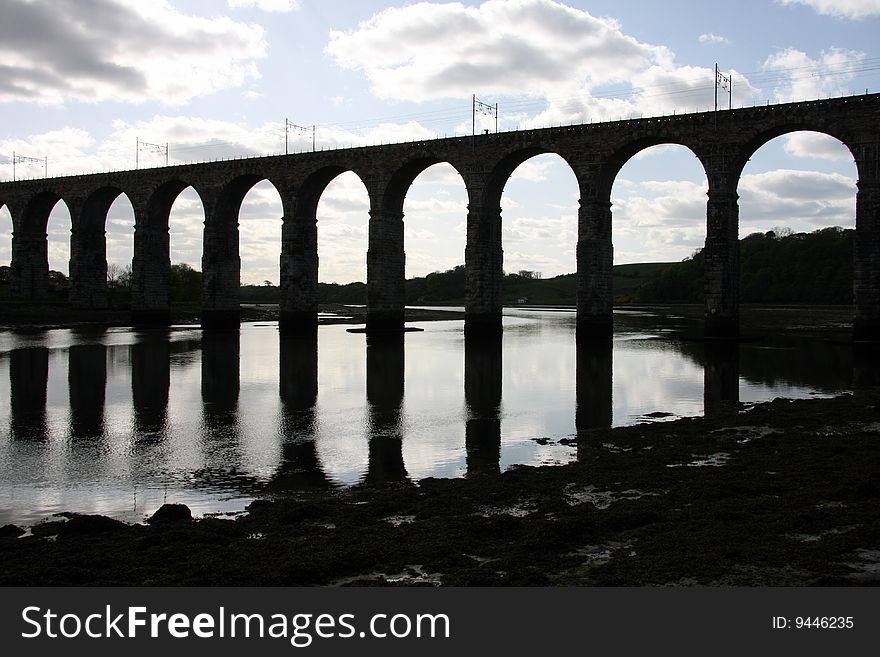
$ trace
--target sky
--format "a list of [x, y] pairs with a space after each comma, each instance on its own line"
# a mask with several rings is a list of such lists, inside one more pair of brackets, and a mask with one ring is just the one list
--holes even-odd
[[[363, 0], [0, 0], [0, 181], [13, 179], [13, 153], [45, 162], [15, 161], [16, 178], [69, 174], [164, 165], [166, 143], [170, 164], [285, 151], [285, 122], [291, 122], [287, 134], [289, 152], [311, 149], [313, 132], [318, 149], [471, 133], [471, 94], [498, 108], [499, 131], [711, 109], [714, 101], [714, 65], [731, 78], [733, 107], [880, 91], [880, 0], [605, 1], [503, 0], [403, 3]], [[856, 170], [850, 152], [834, 139], [810, 133], [795, 133], [767, 143], [749, 162], [740, 183], [740, 236], [781, 227], [802, 231], [854, 224]], [[621, 170], [612, 189], [614, 263], [682, 260], [701, 247], [705, 238], [706, 179], [698, 160], [683, 146], [658, 146], [635, 155]], [[574, 272], [578, 191], [572, 172], [558, 156], [547, 154], [525, 161], [507, 182], [502, 202], [504, 265], [507, 272], [529, 269], [547, 277]], [[464, 262], [466, 194], [463, 182], [451, 166], [438, 164], [418, 176], [404, 203], [408, 277], [449, 269]], [[367, 191], [354, 173], [344, 173], [329, 185], [318, 207], [319, 279], [328, 282], [365, 281], [368, 209]], [[248, 193], [240, 214], [242, 283], [278, 282], [282, 204], [272, 185], [263, 181]], [[171, 214], [171, 259], [200, 268], [203, 213], [198, 195], [190, 188], [177, 199]], [[113, 204], [107, 222], [108, 262], [125, 266], [132, 258], [133, 211], [124, 195]], [[62, 201], [52, 212], [48, 228], [50, 269], [68, 272], [70, 215]], [[11, 217], [0, 208], [0, 265], [11, 261]], [[479, 129], [495, 129], [495, 116], [478, 115]]]

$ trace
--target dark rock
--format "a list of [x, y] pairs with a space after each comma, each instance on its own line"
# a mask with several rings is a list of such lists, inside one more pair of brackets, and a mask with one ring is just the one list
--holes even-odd
[[36, 523], [31, 529], [32, 536], [40, 537], [53, 536], [58, 534], [62, 525], [66, 524], [67, 520], [55, 520], [51, 521], [47, 521]]
[[187, 523], [192, 521], [192, 513], [188, 506], [181, 504], [169, 504], [165, 503], [147, 520], [151, 525], [179, 523]]
[[125, 523], [102, 515], [75, 515], [66, 522], [61, 523], [58, 529], [58, 534], [59, 538], [65, 538], [106, 533], [124, 530], [128, 527]]
[[25, 530], [17, 526], [11, 524], [7, 524], [0, 528], [0, 538], [17, 538], [21, 536], [25, 533]]
[[245, 508], [249, 513], [257, 513], [271, 508], [275, 506], [275, 502], [269, 500], [257, 499], [247, 505]]

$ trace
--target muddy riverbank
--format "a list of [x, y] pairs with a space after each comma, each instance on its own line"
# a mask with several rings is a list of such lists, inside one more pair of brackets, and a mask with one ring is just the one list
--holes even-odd
[[187, 510], [171, 506], [150, 522], [128, 525], [100, 516], [69, 516], [33, 527], [32, 534], [19, 538], [16, 528], [4, 527], [0, 541], [0, 583], [7, 585], [660, 585], [871, 585], [880, 583], [880, 398], [875, 391], [852, 396], [759, 404], [724, 417], [689, 419], [591, 431], [577, 437], [579, 461], [565, 466], [521, 467], [466, 479], [427, 479], [414, 483], [286, 493], [251, 505], [246, 515], [189, 520]]

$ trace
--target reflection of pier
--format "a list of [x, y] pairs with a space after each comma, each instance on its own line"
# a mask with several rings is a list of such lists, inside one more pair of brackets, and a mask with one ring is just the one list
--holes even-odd
[[130, 346], [132, 400], [134, 412], [134, 421], [136, 430], [139, 437], [147, 435], [158, 435], [163, 432], [166, 424], [170, 382], [170, 334], [164, 331], [156, 334], [142, 334], [141, 340]]
[[853, 389], [856, 394], [880, 390], [880, 344], [874, 343], [862, 343], [856, 342], [853, 346]]
[[465, 340], [465, 363], [464, 372], [467, 413], [465, 432], [467, 475], [471, 477], [486, 474], [498, 474], [500, 470], [501, 429], [500, 414], [502, 398], [502, 336], [490, 336], [468, 335]]
[[46, 440], [48, 436], [46, 412], [49, 350], [45, 346], [12, 350], [9, 355], [10, 405], [10, 426], [12, 439], [20, 440]]
[[739, 342], [724, 340], [715, 341], [710, 340], [705, 343], [704, 360], [704, 417], [717, 417], [734, 414], [738, 411], [739, 403]]
[[404, 393], [405, 363], [403, 334], [368, 336], [366, 350], [366, 388], [369, 411], [368, 429], [369, 439], [368, 467], [363, 483], [372, 484], [408, 480], [408, 475], [404, 463], [402, 452], [403, 431], [401, 417]]
[[201, 390], [205, 419], [209, 429], [214, 425], [221, 426], [230, 426], [236, 423], [240, 383], [240, 336], [237, 330], [227, 332], [205, 332], [202, 339], [201, 380]]
[[103, 344], [81, 344], [71, 346], [68, 351], [68, 373], [71, 437], [76, 439], [104, 437], [104, 418], [107, 347]]
[[578, 439], [586, 439], [590, 430], [608, 428], [612, 426], [613, 414], [613, 345], [611, 339], [588, 339], [578, 338], [576, 348], [576, 398], [575, 423]]
[[318, 393], [318, 359], [317, 330], [299, 335], [281, 334], [279, 348], [279, 393], [281, 401], [281, 411], [279, 421], [279, 433], [281, 437], [281, 462], [271, 482], [271, 488], [279, 489], [323, 488], [331, 485], [318, 456], [315, 441], [316, 405]]

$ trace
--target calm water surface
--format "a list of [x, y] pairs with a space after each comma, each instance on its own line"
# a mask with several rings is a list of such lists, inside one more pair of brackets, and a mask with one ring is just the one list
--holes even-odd
[[841, 392], [852, 388], [853, 361], [850, 349], [816, 340], [765, 340], [724, 349], [672, 338], [688, 321], [638, 312], [616, 312], [614, 343], [576, 345], [573, 312], [521, 311], [508, 312], [502, 340], [465, 341], [462, 321], [420, 323], [423, 332], [369, 343], [364, 335], [347, 333], [345, 326], [321, 326], [316, 339], [280, 337], [275, 324], [244, 324], [239, 332], [205, 335], [198, 328], [177, 327], [170, 331], [138, 332], [129, 329], [0, 332], [0, 522], [28, 525], [61, 511], [100, 513], [139, 522], [166, 501], [187, 503], [197, 514], [240, 511], [252, 499], [303, 489], [432, 477], [458, 477], [504, 470], [514, 464], [560, 464], [577, 458], [576, 438], [587, 439], [591, 429], [663, 418], [718, 413], [726, 404]]

